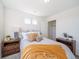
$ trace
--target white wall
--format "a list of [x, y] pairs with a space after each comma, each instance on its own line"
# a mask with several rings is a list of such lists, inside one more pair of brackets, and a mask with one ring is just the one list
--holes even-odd
[[3, 17], [4, 13], [4, 10], [2, 9], [4, 9], [2, 4], [1, 3], [0, 1], [0, 38], [2, 38], [3, 32], [3, 27], [4, 17], [3, 19], [4, 15]]
[[77, 53], [79, 56], [79, 7], [75, 7], [75, 8], [68, 10], [56, 15], [52, 16], [48, 18], [48, 21], [56, 20], [56, 30], [57, 36], [62, 36], [62, 32], [63, 34], [64, 32], [69, 34], [73, 36], [75, 38], [73, 39], [77, 41], [76, 45], [77, 43], [76, 49], [77, 47]]
[[[39, 30], [41, 26], [41, 29], [42, 33], [47, 34], [47, 21], [45, 21], [45, 17], [34, 16], [30, 14], [22, 12], [22, 11], [12, 9], [8, 8], [6, 8], [5, 21], [5, 35], [9, 35], [7, 34], [13, 35], [14, 30], [15, 31], [18, 31], [20, 27], [21, 28], [24, 30], [31, 30], [32, 29]], [[26, 18], [36, 19], [37, 20], [39, 25], [37, 26], [30, 25], [26, 25], [24, 22], [24, 19], [28, 19]]]
[[1, 43], [3, 36], [3, 6], [0, 0], [0, 59], [1, 59]]

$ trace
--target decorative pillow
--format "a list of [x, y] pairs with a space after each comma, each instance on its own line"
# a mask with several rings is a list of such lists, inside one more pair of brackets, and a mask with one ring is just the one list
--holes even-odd
[[36, 37], [36, 41], [39, 42], [42, 40], [43, 40], [42, 35], [40, 35]]
[[28, 40], [31, 41], [36, 41], [36, 37], [38, 36], [38, 33], [29, 33], [28, 36]]

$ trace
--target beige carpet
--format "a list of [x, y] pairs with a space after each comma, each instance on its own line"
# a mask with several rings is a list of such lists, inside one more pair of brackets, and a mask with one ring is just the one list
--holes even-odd
[[76, 56], [76, 59], [79, 59], [79, 56]]

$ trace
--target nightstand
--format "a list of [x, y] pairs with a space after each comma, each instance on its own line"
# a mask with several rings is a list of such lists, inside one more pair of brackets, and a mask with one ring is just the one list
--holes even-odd
[[3, 41], [2, 44], [2, 57], [5, 57], [10, 55], [15, 54], [19, 52], [20, 52], [20, 40], [12, 40], [8, 41]]
[[56, 41], [64, 44], [69, 47], [71, 51], [72, 51], [75, 56], [76, 54], [76, 40], [72, 40], [61, 38], [56, 38]]

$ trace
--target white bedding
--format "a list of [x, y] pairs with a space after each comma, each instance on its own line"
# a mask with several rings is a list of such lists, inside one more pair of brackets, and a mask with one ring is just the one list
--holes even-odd
[[[53, 44], [58, 43], [56, 41], [48, 39], [49, 38], [43, 38], [43, 40], [39, 42], [34, 41], [36, 42], [29, 42], [28, 40], [24, 39], [21, 40], [20, 46], [20, 50], [21, 50], [27, 46], [31, 44]], [[61, 43], [60, 43], [63, 48], [65, 51], [68, 59], [75, 59], [75, 57], [69, 48], [65, 45]]]

